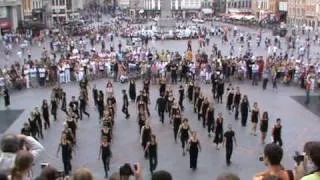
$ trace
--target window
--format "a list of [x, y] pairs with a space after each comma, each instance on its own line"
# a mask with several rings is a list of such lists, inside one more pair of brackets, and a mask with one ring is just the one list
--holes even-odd
[[66, 0], [66, 4], [67, 10], [71, 10], [72, 8], [72, 0]]
[[52, 6], [56, 5], [55, 4], [55, 0], [52, 0]]
[[60, 0], [60, 6], [64, 6], [65, 5], [64, 0]]

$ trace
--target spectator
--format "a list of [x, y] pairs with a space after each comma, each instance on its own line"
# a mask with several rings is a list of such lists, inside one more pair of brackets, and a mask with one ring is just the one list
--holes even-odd
[[85, 168], [79, 168], [81, 169], [77, 169], [75, 173], [73, 175], [73, 180], [94, 180], [93, 176], [89, 169]]
[[317, 142], [313, 141], [311, 142], [307, 142], [304, 147], [304, 152], [305, 154], [303, 163], [298, 164], [297, 168], [296, 169], [297, 179], [308, 180], [319, 180], [320, 178], [320, 143], [319, 141]]
[[30, 173], [29, 173], [32, 167], [33, 159], [34, 161], [33, 155], [31, 152], [24, 150], [22, 150], [18, 152], [15, 158], [14, 165], [11, 171], [11, 178], [9, 179], [16, 180], [21, 180], [32, 179], [32, 177], [29, 177]]
[[14, 164], [14, 161], [16, 157], [16, 153], [24, 149], [28, 149], [32, 156], [35, 160], [44, 149], [44, 147], [37, 141], [32, 137], [31, 136], [19, 135], [7, 134], [6, 136], [5, 134], [1, 140], [1, 145], [0, 162], [0, 171], [5, 171], [3, 172], [9, 173]]
[[263, 157], [265, 165], [269, 168], [268, 169], [255, 175], [254, 179], [256, 180], [260, 180], [265, 179], [263, 178], [270, 175], [274, 175], [277, 176], [281, 178], [281, 180], [294, 180], [294, 176], [292, 171], [290, 171], [284, 170], [284, 169], [281, 164], [281, 162], [283, 155], [283, 149], [278, 145], [273, 143], [271, 144], [267, 144], [264, 149], [264, 157]]
[[217, 179], [218, 180], [240, 180], [240, 179], [237, 175], [230, 173], [226, 173], [219, 175]]
[[172, 177], [170, 173], [166, 171], [162, 170], [154, 172], [152, 176], [152, 180], [172, 180]]
[[55, 180], [61, 177], [62, 175], [61, 173], [57, 171], [58, 170], [53, 167], [49, 165], [47, 166], [45, 166], [42, 171], [39, 177], [35, 179], [38, 180]]
[[8, 175], [7, 177], [6, 173], [2, 172], [0, 172], [0, 180], [8, 180]]

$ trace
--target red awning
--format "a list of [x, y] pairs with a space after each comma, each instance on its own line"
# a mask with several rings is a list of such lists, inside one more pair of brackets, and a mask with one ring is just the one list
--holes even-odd
[[0, 21], [0, 28], [3, 29], [11, 29], [12, 25], [11, 21], [7, 20], [3, 21]]

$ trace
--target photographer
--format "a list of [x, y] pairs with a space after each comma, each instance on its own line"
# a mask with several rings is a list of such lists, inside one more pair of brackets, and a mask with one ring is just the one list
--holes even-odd
[[36, 159], [43, 150], [44, 152], [44, 147], [37, 141], [32, 137], [31, 136], [19, 135], [7, 134], [6, 136], [5, 134], [1, 140], [1, 151], [2, 151], [0, 155], [0, 171], [4, 171], [8, 173], [12, 168], [16, 157], [16, 153], [20, 151], [21, 150], [27, 149], [32, 155], [33, 159]]
[[299, 158], [297, 162], [297, 166], [295, 170], [296, 175], [297, 179], [308, 180], [319, 180], [320, 178], [320, 142], [318, 141], [310, 141], [312, 142], [307, 142], [304, 147], [304, 155]]
[[255, 175], [254, 180], [263, 180], [266, 176], [273, 175], [278, 177], [282, 180], [294, 180], [294, 176], [292, 171], [290, 171], [284, 170], [284, 169], [281, 164], [281, 162], [283, 155], [283, 149], [278, 145], [273, 143], [271, 144], [267, 144], [264, 149], [264, 155], [263, 160], [268, 169]]

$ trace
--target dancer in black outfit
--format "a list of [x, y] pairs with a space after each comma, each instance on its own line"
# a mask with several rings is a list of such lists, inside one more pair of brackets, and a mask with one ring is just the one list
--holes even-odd
[[159, 90], [159, 95], [162, 96], [165, 94], [166, 90], [166, 79], [167, 78], [163, 77], [159, 80], [160, 87]]
[[255, 135], [257, 135], [256, 132], [257, 126], [259, 119], [260, 115], [259, 110], [258, 103], [255, 102], [253, 105], [253, 107], [251, 111], [252, 112], [251, 117], [252, 126], [251, 135], [257, 136]]
[[223, 119], [221, 111], [218, 115], [217, 119], [216, 120], [215, 136], [214, 141], [213, 141], [216, 145], [216, 149], [219, 150], [220, 148], [219, 144], [220, 145], [222, 143], [223, 139]]
[[53, 115], [55, 122], [57, 119], [57, 107], [58, 109], [57, 99], [55, 97], [51, 97], [51, 115]]
[[208, 132], [208, 136], [211, 137], [211, 132], [214, 132], [215, 123], [214, 112], [214, 108], [212, 103], [210, 103], [210, 104], [207, 111], [206, 116], [206, 121]]
[[194, 91], [193, 93], [194, 89], [194, 85], [193, 81], [190, 81], [188, 84], [188, 88], [187, 92], [188, 94], [188, 98], [190, 102], [193, 100], [193, 95]]
[[47, 100], [43, 100], [41, 108], [42, 110], [42, 114], [44, 121], [44, 127], [45, 129], [50, 128], [50, 123], [49, 106]]
[[69, 116], [71, 117], [68, 117], [66, 122], [69, 129], [71, 130], [73, 138], [74, 139], [73, 144], [77, 143], [76, 142], [76, 133], [77, 127], [76, 118], [76, 114], [72, 112], [73, 113]]
[[8, 90], [7, 87], [4, 87], [3, 93], [4, 99], [4, 103], [6, 108], [8, 108], [10, 105], [10, 95]]
[[37, 106], [34, 111], [34, 114], [38, 129], [38, 134], [37, 134], [39, 138], [43, 139], [44, 138], [43, 135], [43, 125], [42, 125], [43, 123], [41, 117], [41, 115]]
[[217, 103], [221, 103], [222, 105], [222, 99], [224, 92], [224, 83], [222, 79], [219, 79], [217, 83]]
[[193, 101], [194, 109], [195, 114], [197, 111], [197, 106], [198, 98], [200, 94], [201, 89], [199, 88], [201, 87], [195, 86], [194, 87]]
[[61, 103], [61, 111], [65, 112], [66, 113], [67, 113], [67, 109], [66, 98], [66, 93], [64, 92], [62, 92]]
[[[144, 150], [145, 150], [148, 142], [150, 141], [152, 132], [150, 125], [148, 121], [146, 121], [145, 124], [146, 125], [142, 127], [140, 139], [141, 144]], [[148, 158], [148, 153], [149, 152], [145, 151], [144, 156], [146, 158]]]
[[105, 178], [108, 178], [108, 172], [110, 168], [109, 167], [110, 160], [112, 155], [110, 147], [110, 143], [107, 137], [108, 136], [103, 136], [100, 146], [99, 155], [98, 153], [98, 157], [99, 161], [101, 157], [103, 163], [105, 174]]
[[238, 87], [236, 87], [236, 92], [234, 96], [233, 104], [235, 112], [235, 120], [238, 120], [239, 113], [239, 109], [241, 98], [240, 88]]
[[179, 105], [182, 111], [184, 111], [184, 109], [183, 102], [184, 98], [185, 94], [184, 96], [185, 92], [184, 94], [184, 89], [182, 85], [180, 85], [179, 90]]
[[80, 112], [80, 120], [82, 120], [83, 114], [83, 113], [88, 116], [89, 119], [90, 115], [87, 111], [86, 113], [87, 100], [84, 95], [80, 95], [79, 98], [79, 106], [80, 110], [79, 108]]
[[97, 104], [98, 94], [99, 94], [95, 84], [93, 85], [92, 94], [95, 106], [97, 106]]
[[104, 137], [107, 137], [107, 140], [111, 145], [112, 141], [112, 136], [110, 127], [111, 128], [112, 128], [112, 124], [111, 126], [107, 124], [107, 122], [104, 124], [103, 125], [101, 129], [101, 139], [102, 141]]
[[146, 88], [143, 93], [143, 100], [145, 104], [146, 111], [148, 116], [150, 117], [150, 113], [149, 108], [150, 101], [148, 92], [149, 90], [147, 92]]
[[130, 116], [130, 115], [128, 111], [129, 102], [128, 97], [125, 90], [122, 90], [123, 96], [123, 101], [122, 112], [127, 116], [125, 117], [127, 120]]
[[177, 143], [177, 137], [180, 125], [181, 125], [182, 121], [182, 117], [181, 112], [179, 108], [178, 108], [174, 110], [173, 113], [172, 117], [173, 121], [173, 125], [174, 137], [175, 142]]
[[145, 153], [147, 151], [149, 155], [150, 172], [152, 173], [154, 172], [156, 168], [158, 163], [157, 154], [158, 144], [156, 138], [156, 136], [152, 134], [151, 137], [150, 141], [147, 144], [145, 149]]
[[248, 115], [248, 114], [250, 110], [250, 105], [246, 94], [243, 98], [240, 105], [241, 121], [242, 126], [245, 127], [247, 123]]
[[228, 166], [231, 164], [231, 157], [233, 150], [233, 144], [237, 145], [235, 136], [235, 132], [232, 129], [232, 125], [230, 124], [228, 124], [228, 129], [224, 134], [223, 146], [226, 148], [226, 162]]
[[227, 109], [231, 115], [231, 113], [232, 107], [234, 99], [234, 93], [235, 95], [234, 90], [232, 87], [228, 92], [227, 100], [227, 104], [226, 105]]
[[198, 119], [200, 122], [201, 118], [202, 114], [201, 115], [202, 111], [201, 113], [201, 107], [204, 100], [204, 97], [202, 93], [200, 92], [198, 99], [197, 97], [196, 110], [198, 115]]
[[145, 126], [146, 120], [146, 116], [145, 111], [142, 110], [144, 109], [140, 109], [138, 113], [138, 118], [139, 132], [141, 135], [142, 127]]
[[189, 126], [188, 119], [186, 118], [184, 118], [182, 123], [179, 128], [178, 132], [178, 136], [180, 136], [180, 138], [182, 146], [182, 151], [183, 149], [182, 155], [185, 156], [185, 146], [187, 143], [189, 138], [189, 134], [191, 131], [190, 124]]
[[133, 103], [136, 99], [136, 85], [134, 80], [130, 80], [129, 85], [129, 95], [132, 102], [133, 100]]
[[211, 77], [212, 87], [213, 98], [216, 99], [217, 97], [217, 92], [216, 94], [217, 90], [217, 81], [218, 83], [217, 74], [216, 73], [212, 73]]
[[171, 105], [171, 110], [170, 114], [171, 112], [170, 118], [171, 116], [170, 123], [171, 125], [172, 123], [172, 122], [174, 119], [174, 114], [175, 116], [178, 112], [180, 115], [181, 111], [179, 105], [174, 101], [172, 107]]
[[272, 134], [273, 138], [273, 143], [278, 143], [281, 147], [283, 144], [281, 136], [282, 125], [281, 124], [281, 120], [279, 117], [276, 121], [276, 123], [273, 128]]
[[98, 110], [99, 116], [100, 121], [103, 117], [104, 109], [105, 107], [103, 106], [105, 106], [103, 93], [101, 90], [98, 94], [97, 101], [96, 99], [97, 103], [96, 101], [97, 104], [96, 105]]
[[266, 112], [263, 112], [262, 117], [260, 121], [260, 125], [261, 137], [261, 143], [264, 144], [265, 144], [265, 140], [267, 135], [268, 127], [268, 123], [269, 119], [268, 112], [264, 111]]
[[149, 94], [149, 91], [150, 87], [149, 89], [150, 85], [150, 80], [151, 79], [147, 78], [143, 81], [143, 88], [146, 94]]
[[59, 144], [57, 152], [57, 157], [59, 156], [59, 152], [61, 147], [63, 166], [64, 164], [64, 172], [67, 176], [69, 173], [72, 169], [71, 163], [72, 155], [72, 146], [70, 141], [68, 141], [67, 136], [67, 134], [63, 133], [62, 134], [60, 144]]
[[206, 97], [202, 103], [201, 108], [201, 114], [203, 122], [202, 124], [204, 129], [206, 126], [206, 117], [208, 108], [210, 104], [207, 97]]
[[38, 128], [37, 120], [35, 119], [36, 117], [35, 118], [35, 113], [33, 110], [30, 115], [30, 118], [28, 119], [31, 131], [31, 133], [32, 137], [36, 139], [37, 140], [38, 140], [37, 135], [39, 131]]
[[64, 123], [64, 128], [62, 132], [63, 135], [63, 133], [66, 134], [66, 137], [69, 142], [73, 145], [77, 143], [76, 142], [75, 138], [74, 138], [71, 130], [68, 126], [67, 122]]
[[77, 114], [78, 117], [80, 117], [79, 112], [79, 103], [75, 98], [75, 96], [72, 96], [72, 100], [70, 101], [69, 106], [72, 110], [73, 112]]
[[172, 107], [174, 103], [175, 99], [173, 96], [172, 90], [171, 92], [170, 90], [168, 95], [167, 102], [167, 110], [169, 118], [171, 117], [172, 111]]
[[198, 154], [201, 150], [201, 148], [199, 140], [196, 132], [194, 131], [193, 131], [191, 136], [188, 141], [188, 146], [190, 158], [190, 168], [194, 169], [193, 170], [197, 169], [197, 164]]
[[158, 110], [158, 114], [160, 118], [160, 120], [162, 123], [163, 125], [164, 121], [164, 115], [166, 107], [166, 101], [164, 97], [163, 96], [162, 94], [157, 100], [156, 103], [155, 109]]

